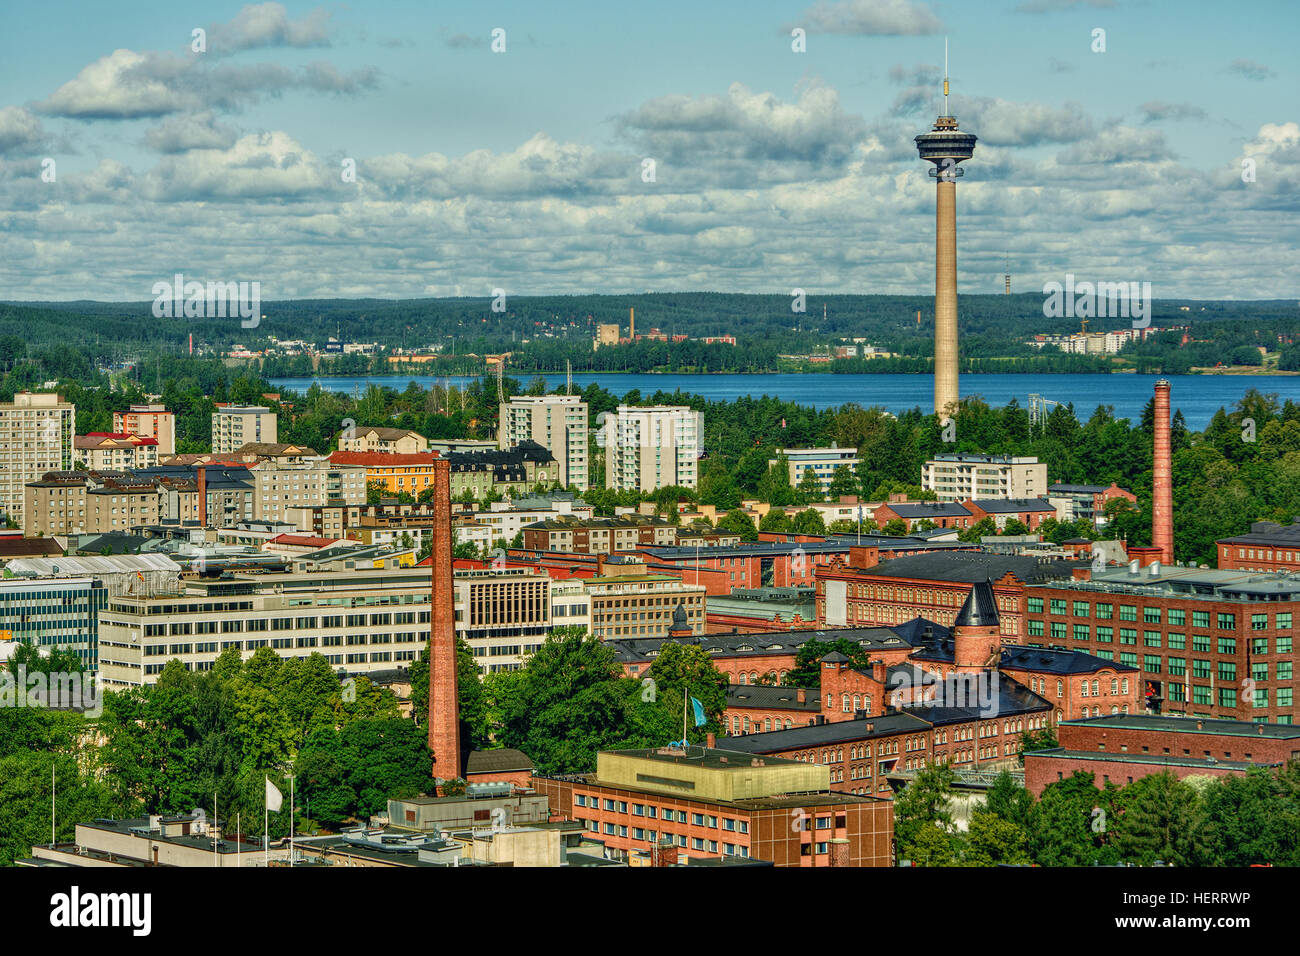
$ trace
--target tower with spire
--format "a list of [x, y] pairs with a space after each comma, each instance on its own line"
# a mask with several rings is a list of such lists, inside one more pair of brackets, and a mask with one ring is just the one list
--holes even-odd
[[955, 672], [961, 674], [977, 674], [998, 663], [1001, 651], [1000, 620], [991, 582], [987, 581], [975, 583], [958, 613], [952, 628]]

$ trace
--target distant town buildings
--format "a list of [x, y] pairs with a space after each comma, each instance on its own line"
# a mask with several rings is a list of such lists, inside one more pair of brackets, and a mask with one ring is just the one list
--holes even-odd
[[413, 430], [387, 427], [353, 427], [340, 433], [338, 445], [340, 451], [409, 454], [429, 452], [429, 443], [426, 438]]
[[125, 433], [96, 433], [75, 436], [74, 443], [78, 465], [93, 470], [122, 470], [151, 467], [159, 463], [159, 445], [158, 440]]
[[1249, 533], [1218, 540], [1216, 544], [1218, 551], [1218, 567], [1222, 570], [1243, 570], [1263, 572], [1280, 571], [1291, 573], [1300, 572], [1300, 518], [1296, 518], [1289, 526], [1269, 521], [1252, 522]]
[[1112, 500], [1123, 499], [1135, 505], [1137, 495], [1114, 484], [1107, 486], [1084, 484], [1054, 483], [1048, 487], [1046, 497], [1056, 508], [1058, 518], [1062, 521], [1085, 520], [1100, 528], [1105, 526], [1109, 521], [1105, 513], [1105, 505]]

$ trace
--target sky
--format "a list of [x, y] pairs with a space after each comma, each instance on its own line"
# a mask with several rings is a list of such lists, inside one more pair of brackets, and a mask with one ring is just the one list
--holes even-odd
[[959, 291], [996, 294], [1008, 269], [1016, 292], [1064, 279], [1151, 282], [1154, 298], [1299, 298], [1300, 180], [1300, 3], [1136, 0], [787, 0], [518, 3], [493, 2], [227, 3], [50, 1], [7, 6], [0, 35], [0, 300], [145, 300], [176, 273], [201, 281], [260, 281], [262, 298], [475, 296], [693, 291], [918, 294], [934, 289], [934, 185], [912, 142], [941, 112], [945, 37], [949, 46], [950, 111], [979, 141], [957, 189]]

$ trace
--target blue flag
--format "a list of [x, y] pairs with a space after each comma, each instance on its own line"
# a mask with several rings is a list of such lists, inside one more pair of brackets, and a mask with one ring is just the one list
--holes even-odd
[[700, 701], [692, 696], [690, 701], [694, 711], [696, 727], [702, 726], [708, 722], [702, 705]]

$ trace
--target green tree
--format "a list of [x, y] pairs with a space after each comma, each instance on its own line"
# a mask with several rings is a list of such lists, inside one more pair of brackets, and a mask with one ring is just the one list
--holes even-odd
[[[920, 770], [911, 781], [894, 799], [895, 843], [898, 859], [912, 859], [914, 854], [920, 854], [924, 861], [916, 865], [950, 865], [950, 859], [956, 851], [951, 839], [955, 831], [950, 802], [956, 775], [945, 763]], [[932, 831], [936, 831], [948, 839], [940, 840]]]
[[716, 526], [717, 530], [728, 533], [740, 535], [742, 541], [750, 542], [758, 540], [758, 532], [752, 519], [747, 512], [737, 508], [726, 512], [718, 521]]
[[1206, 854], [1206, 826], [1200, 796], [1191, 785], [1168, 772], [1144, 776], [1121, 789], [1119, 801], [1122, 812], [1110, 825], [1115, 847], [1125, 861], [1148, 867], [1157, 861], [1178, 866], [1197, 866], [1203, 864]]

